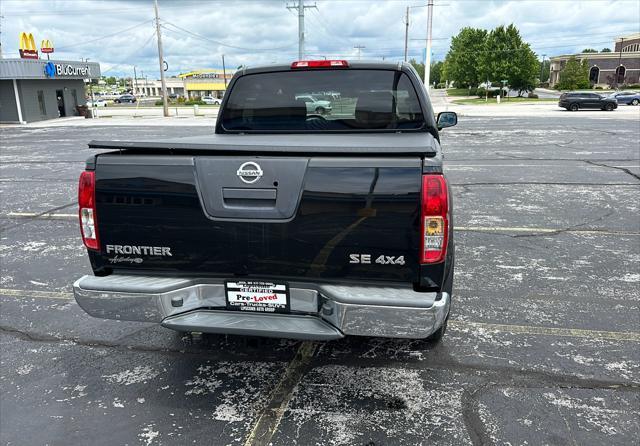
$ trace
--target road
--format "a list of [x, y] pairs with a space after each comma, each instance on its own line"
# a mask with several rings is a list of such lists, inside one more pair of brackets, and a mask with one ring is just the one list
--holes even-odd
[[[93, 319], [80, 310], [70, 295], [72, 281], [91, 270], [80, 240], [76, 216], [76, 184], [85, 159], [94, 153], [85, 146], [90, 139], [172, 137], [209, 133], [210, 126], [144, 125], [1, 127], [2, 163], [0, 322], [0, 443], [5, 444], [119, 444], [428, 445], [533, 444], [630, 445], [640, 437], [640, 226], [638, 196], [640, 189], [640, 131], [637, 120], [617, 118], [617, 113], [534, 113], [530, 116], [461, 116], [458, 126], [441, 132], [447, 173], [453, 187], [456, 216], [456, 272], [451, 325], [442, 343], [434, 347], [419, 341], [354, 338], [322, 343], [216, 336], [184, 337], [153, 325]], [[448, 106], [434, 97], [436, 109]]]

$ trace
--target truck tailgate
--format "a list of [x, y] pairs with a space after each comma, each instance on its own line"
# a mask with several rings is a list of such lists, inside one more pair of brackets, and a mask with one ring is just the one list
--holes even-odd
[[98, 155], [95, 162], [97, 221], [101, 249], [90, 253], [94, 268], [105, 273], [120, 271], [147, 274], [163, 271], [193, 276], [305, 279], [386, 281], [414, 283], [419, 281], [420, 223], [420, 197], [425, 138], [422, 134], [423, 154], [386, 156], [381, 153], [368, 156], [316, 156], [312, 154], [280, 154], [262, 153], [258, 156], [237, 152], [223, 156], [215, 151], [167, 155], [135, 151]]

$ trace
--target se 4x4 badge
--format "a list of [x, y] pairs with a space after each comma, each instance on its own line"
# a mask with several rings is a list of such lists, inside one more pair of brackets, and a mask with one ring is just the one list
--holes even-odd
[[350, 261], [348, 262], [351, 264], [372, 264], [372, 263], [384, 265], [404, 265], [405, 261], [404, 256], [393, 256], [381, 255], [376, 258], [372, 261], [371, 254], [349, 254]]

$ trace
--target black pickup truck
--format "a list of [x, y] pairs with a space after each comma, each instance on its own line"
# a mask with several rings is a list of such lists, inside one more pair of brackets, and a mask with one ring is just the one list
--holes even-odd
[[[219, 113], [214, 135], [154, 141], [91, 141], [90, 148], [105, 149], [88, 160], [79, 182], [79, 210], [81, 231], [94, 273], [76, 280], [73, 291], [78, 304], [91, 315], [103, 318], [161, 323], [165, 327], [179, 331], [252, 335], [300, 339], [329, 340], [351, 335], [439, 340], [445, 331], [451, 303], [454, 263], [453, 214], [450, 190], [442, 170], [439, 129], [457, 124], [456, 113], [444, 112], [435, 117], [424, 85], [410, 64], [329, 60], [240, 69], [230, 82]], [[317, 113], [299, 98], [311, 96], [331, 103], [331, 110]]]

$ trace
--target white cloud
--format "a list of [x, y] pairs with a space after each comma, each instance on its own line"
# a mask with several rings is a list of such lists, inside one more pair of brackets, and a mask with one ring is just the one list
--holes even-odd
[[[153, 3], [149, 0], [1, 0], [3, 57], [17, 57], [18, 37], [21, 31], [33, 32], [38, 44], [44, 37], [52, 40], [57, 49], [54, 57], [74, 60], [87, 57], [100, 63], [106, 74], [131, 75], [134, 67], [152, 77], [157, 76], [158, 63], [153, 21]], [[285, 0], [202, 1], [194, 0], [160, 0], [165, 55], [171, 75], [197, 68], [220, 67], [223, 53], [228, 67], [295, 60], [297, 56], [297, 13], [286, 9]], [[618, 35], [639, 31], [640, 2], [636, 0], [604, 1], [483, 1], [435, 0], [433, 47], [434, 60], [442, 59], [447, 51], [450, 37], [466, 26], [489, 28], [513, 22], [538, 54], [552, 55], [578, 51], [586, 47], [613, 47], [613, 39]], [[311, 57], [355, 57], [354, 45], [364, 45], [363, 58], [399, 60], [403, 57], [405, 7], [427, 2], [410, 1], [316, 0], [317, 9], [306, 10], [306, 50]], [[411, 9], [410, 39], [424, 39], [426, 35], [426, 8]], [[424, 41], [410, 40], [410, 56], [421, 60]], [[208, 39], [204, 40], [176, 28], [172, 24]], [[91, 42], [95, 39], [114, 33], [111, 37]], [[242, 48], [231, 48], [211, 41]], [[122, 33], [117, 32], [127, 28], [134, 28]]]

